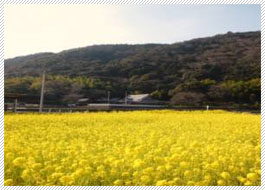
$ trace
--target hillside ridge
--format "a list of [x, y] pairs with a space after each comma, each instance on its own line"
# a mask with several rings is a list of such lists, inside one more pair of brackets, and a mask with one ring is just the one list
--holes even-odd
[[[127, 44], [109, 45], [97, 45], [65, 50], [58, 53], [42, 53], [8, 59], [5, 60], [5, 88], [6, 92], [11, 92], [22, 93], [13, 86], [15, 80], [27, 81], [23, 88], [18, 84], [20, 88], [24, 89], [24, 93], [34, 93], [38, 91], [39, 85], [38, 81], [43, 70], [46, 70], [48, 79], [52, 79], [55, 84], [57, 82], [66, 88], [60, 89], [62, 93], [57, 92], [53, 83], [47, 93], [51, 96], [53, 100], [57, 99], [61, 102], [66, 102], [70, 100], [64, 97], [70, 94], [74, 94], [79, 97], [90, 97], [92, 101], [96, 97], [105, 97], [106, 91], [111, 91], [113, 97], [122, 97], [127, 90], [130, 94], [145, 93], [150, 93], [155, 97], [162, 100], [170, 100], [175, 103], [182, 103], [177, 100], [184, 99], [197, 99], [194, 97], [201, 97], [192, 104], [203, 104], [209, 102], [213, 103], [238, 104], [259, 104], [260, 100], [259, 87], [260, 83], [261, 61], [261, 31], [251, 32], [236, 33], [228, 32], [227, 34], [217, 35], [211, 37], [201, 38], [170, 44], [145, 44], [131, 45]], [[223, 88], [228, 88], [238, 89], [234, 95], [229, 95], [228, 90]], [[246, 87], [251, 84], [255, 85], [251, 90]], [[185, 104], [190, 102], [181, 101]], [[244, 91], [243, 96], [241, 91]]]

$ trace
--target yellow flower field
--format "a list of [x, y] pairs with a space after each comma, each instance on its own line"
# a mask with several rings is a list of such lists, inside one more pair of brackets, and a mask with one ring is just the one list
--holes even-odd
[[260, 115], [241, 113], [234, 113], [222, 111], [194, 111], [190, 112], [164, 111], [135, 111], [133, 112], [113, 112], [49, 114], [5, 114], [5, 127], [4, 131], [5, 145], [4, 171], [5, 185], [172, 185], [261, 185], [261, 119]]

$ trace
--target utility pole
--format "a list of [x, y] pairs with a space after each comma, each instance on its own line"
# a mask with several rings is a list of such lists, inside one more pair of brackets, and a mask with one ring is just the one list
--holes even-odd
[[108, 91], [108, 95], [107, 100], [108, 98], [108, 104], [110, 104], [110, 91]]
[[125, 104], [127, 104], [127, 90], [125, 93]]
[[45, 73], [46, 73], [44, 69], [42, 77], [42, 85], [41, 89], [40, 104], [39, 111], [41, 114], [43, 106], [44, 92], [45, 78]]
[[13, 110], [15, 114], [17, 111], [17, 106], [18, 102], [17, 97], [14, 101], [14, 110]]

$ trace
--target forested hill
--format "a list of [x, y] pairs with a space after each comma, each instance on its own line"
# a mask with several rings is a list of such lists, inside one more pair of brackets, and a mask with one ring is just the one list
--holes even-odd
[[151, 93], [156, 98], [163, 100], [169, 100], [175, 104], [203, 104], [207, 103], [218, 104], [247, 104], [256, 105], [260, 104], [261, 47], [261, 32], [234, 33], [229, 33], [222, 35], [217, 35], [212, 37], [196, 39], [179, 43], [169, 44], [123, 45], [98, 45], [64, 51], [57, 53], [43, 53], [9, 59], [5, 60], [5, 93], [14, 93], [33, 94], [39, 92], [40, 84], [40, 76], [42, 71], [46, 69], [47, 75], [47, 92], [48, 98], [61, 102], [72, 102], [81, 97], [87, 97], [93, 100], [100, 97], [105, 97], [106, 91], [111, 91], [112, 97], [123, 97], [126, 90], [129, 94], [138, 93]]

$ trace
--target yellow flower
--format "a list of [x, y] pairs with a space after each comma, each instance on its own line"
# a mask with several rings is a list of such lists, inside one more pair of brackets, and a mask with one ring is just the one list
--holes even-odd
[[256, 182], [258, 179], [259, 178], [257, 174], [255, 173], [248, 173], [247, 175], [247, 179], [252, 182]]
[[195, 186], [195, 182], [193, 181], [188, 181], [187, 184], [189, 186]]
[[143, 166], [144, 162], [142, 160], [138, 159], [134, 161], [134, 163], [133, 167], [135, 168], [139, 168]]
[[142, 175], [144, 176], [141, 176], [141, 181], [144, 185], [148, 184], [151, 180], [152, 179], [148, 176], [146, 175]]
[[225, 181], [223, 180], [218, 180], [217, 183], [219, 186], [222, 186], [226, 185]]
[[38, 186], [39, 185], [72, 185], [79, 186], [102, 185], [213, 185], [226, 185], [230, 186], [245, 185], [261, 185], [260, 128], [260, 114], [234, 113], [223, 111], [180, 111], [160, 110], [162, 111], [153, 111], [77, 113], [67, 114], [9, 114], [5, 115], [5, 165], [4, 169], [5, 179], [5, 184]]
[[189, 166], [189, 164], [187, 162], [183, 161], [181, 162], [180, 163], [180, 167], [184, 169], [188, 168]]
[[184, 176], [187, 178], [191, 177], [192, 173], [190, 170], [186, 170], [184, 173]]
[[71, 185], [73, 182], [73, 180], [71, 176], [63, 176], [60, 178], [60, 182], [64, 185]]
[[24, 181], [26, 181], [30, 180], [31, 176], [30, 175], [30, 171], [28, 169], [24, 169], [26, 170], [23, 170], [21, 177]]
[[13, 180], [12, 179], [8, 179], [4, 181], [4, 186], [12, 186], [13, 184]]
[[241, 176], [240, 176], [236, 178], [238, 179], [237, 180], [242, 183], [245, 183], [246, 182], [246, 178], [245, 178]]
[[154, 168], [152, 167], [147, 167], [149, 168], [145, 168], [143, 171], [144, 174], [152, 174], [154, 172]]
[[88, 162], [85, 160], [81, 160], [79, 163], [79, 165], [84, 166], [86, 166]]
[[133, 174], [133, 177], [136, 178], [139, 176], [139, 172], [137, 171], [136, 170]]
[[97, 167], [97, 171], [103, 171], [105, 169], [103, 165], [101, 165]]
[[113, 176], [116, 176], [118, 173], [119, 172], [115, 169], [111, 169], [110, 173], [112, 177]]
[[167, 171], [171, 170], [173, 167], [173, 166], [169, 164], [168, 163], [165, 167]]
[[172, 180], [176, 183], [179, 183], [180, 182], [180, 178], [178, 177], [177, 177]]
[[247, 180], [244, 184], [246, 186], [252, 186], [254, 184], [252, 182]]
[[9, 152], [9, 153], [6, 154], [5, 158], [9, 160], [12, 160], [14, 158], [14, 154]]
[[61, 173], [54, 173], [51, 175], [52, 179], [57, 179], [63, 176], [65, 174]]
[[123, 172], [122, 175], [122, 177], [126, 178], [130, 176], [130, 173], [128, 172]]
[[220, 167], [219, 163], [220, 162], [216, 161], [212, 163], [211, 166], [212, 168], [217, 169]]
[[116, 180], [115, 182], [114, 180], [114, 185], [117, 186], [122, 186], [123, 185], [123, 181], [121, 180]]
[[131, 186], [132, 185], [132, 181], [128, 180], [130, 181], [126, 181], [125, 184], [127, 186]]
[[61, 166], [59, 166], [55, 168], [55, 171], [58, 172], [62, 172], [63, 171], [63, 167]]
[[42, 168], [42, 164], [40, 163], [36, 163], [32, 165], [32, 168], [35, 170], [40, 170]]
[[25, 157], [17, 157], [17, 158], [13, 160], [13, 165], [18, 167], [22, 167], [26, 161]]
[[157, 171], [161, 172], [165, 172], [165, 170], [166, 170], [164, 166], [158, 166], [157, 169]]
[[35, 158], [31, 156], [29, 157], [28, 158], [28, 164], [31, 165], [35, 163]]
[[48, 172], [49, 173], [54, 171], [54, 168], [51, 166], [49, 165], [44, 168], [46, 172]]
[[76, 178], [77, 178], [85, 174], [85, 170], [82, 168], [80, 168], [76, 170], [73, 174], [75, 177]]
[[177, 183], [173, 180], [169, 180], [171, 181], [168, 181], [168, 185], [171, 186], [175, 186], [176, 184]]
[[158, 182], [157, 180], [156, 186], [167, 186], [168, 185], [167, 180], [159, 180]]
[[205, 180], [210, 182], [212, 179], [211, 175], [207, 174], [209, 175], [205, 175], [204, 177], [204, 181]]
[[221, 175], [222, 178], [228, 180], [232, 177], [231, 176], [228, 172], [222, 172]]
[[[103, 178], [106, 176], [106, 172], [101, 170], [99, 172], [98, 170], [95, 174], [100, 177]], [[81, 176], [80, 175], [80, 177], [81, 177]]]

